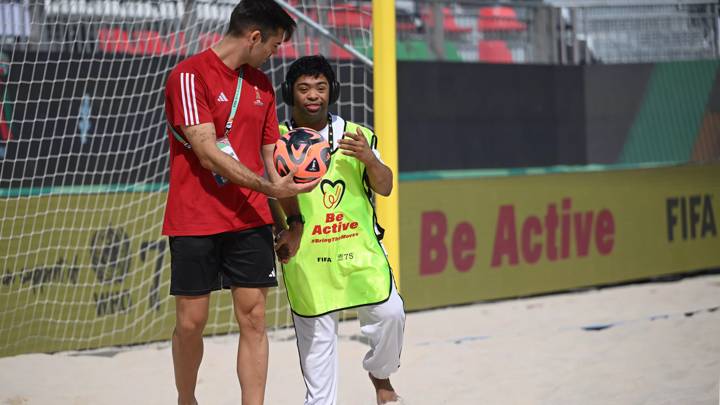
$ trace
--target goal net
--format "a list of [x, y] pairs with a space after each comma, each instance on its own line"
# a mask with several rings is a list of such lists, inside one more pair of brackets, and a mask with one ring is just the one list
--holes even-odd
[[[168, 177], [168, 144], [164, 116], [164, 83], [169, 72], [179, 61], [208, 47], [220, 39], [236, 1], [224, 0], [2, 0], [0, 7], [0, 251], [0, 356], [31, 352], [78, 350], [169, 339], [174, 323], [174, 303], [169, 294], [169, 257], [167, 239], [160, 234]], [[342, 89], [339, 103], [332, 109], [355, 122], [372, 126], [372, 68], [362, 56], [371, 53], [371, 2], [345, 2], [337, 5], [335, 0], [281, 1], [293, 8], [298, 24], [297, 33], [265, 67], [277, 90], [288, 66], [298, 56], [323, 52], [335, 66]], [[237, 332], [228, 291], [213, 294], [206, 334]], [[267, 318], [270, 330], [282, 330], [292, 323], [283, 284], [269, 296]], [[278, 119], [285, 120], [289, 110], [279, 102]]]

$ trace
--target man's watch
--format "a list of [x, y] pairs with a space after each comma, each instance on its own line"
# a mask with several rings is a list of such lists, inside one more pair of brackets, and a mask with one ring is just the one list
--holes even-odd
[[299, 214], [295, 215], [291, 215], [286, 218], [286, 223], [288, 227], [294, 222], [299, 222], [300, 224], [304, 224], [305, 222], [304, 218], [302, 214]]

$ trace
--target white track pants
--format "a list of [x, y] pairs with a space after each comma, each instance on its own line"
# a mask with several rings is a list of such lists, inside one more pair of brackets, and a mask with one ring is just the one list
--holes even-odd
[[[320, 317], [308, 318], [293, 315], [301, 366], [307, 390], [304, 405], [335, 405], [337, 401], [338, 371], [337, 339], [338, 323], [338, 313], [334, 312]], [[393, 282], [392, 290], [389, 299], [382, 304], [357, 308], [362, 334], [369, 340], [370, 348], [363, 361], [363, 368], [379, 379], [386, 379], [399, 368], [405, 320], [405, 314], [402, 300], [398, 294]]]

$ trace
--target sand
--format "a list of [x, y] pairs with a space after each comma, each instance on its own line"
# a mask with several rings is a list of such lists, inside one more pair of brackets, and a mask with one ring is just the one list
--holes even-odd
[[[720, 275], [706, 275], [670, 282], [641, 284], [441, 309], [408, 314], [401, 370], [391, 378], [408, 405], [471, 404], [720, 404]], [[0, 359], [0, 404], [173, 404], [175, 396], [169, 343], [165, 342], [136, 347], [72, 353], [24, 355]], [[240, 404], [240, 391], [233, 368], [238, 335], [207, 338], [197, 392], [201, 405]], [[273, 332], [266, 404], [302, 404], [304, 392], [292, 330]], [[372, 387], [360, 363], [368, 347], [361, 341], [356, 320], [340, 324], [341, 369], [339, 399], [341, 405], [373, 405]]]

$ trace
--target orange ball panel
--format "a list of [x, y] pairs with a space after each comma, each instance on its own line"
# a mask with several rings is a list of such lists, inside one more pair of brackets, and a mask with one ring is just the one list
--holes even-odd
[[309, 128], [300, 127], [293, 130], [281, 136], [276, 143], [273, 158], [276, 169], [281, 176], [289, 174], [292, 170], [296, 170], [294, 180], [297, 183], [307, 183], [323, 176], [327, 171], [330, 163], [331, 151], [329, 145], [318, 132]]

